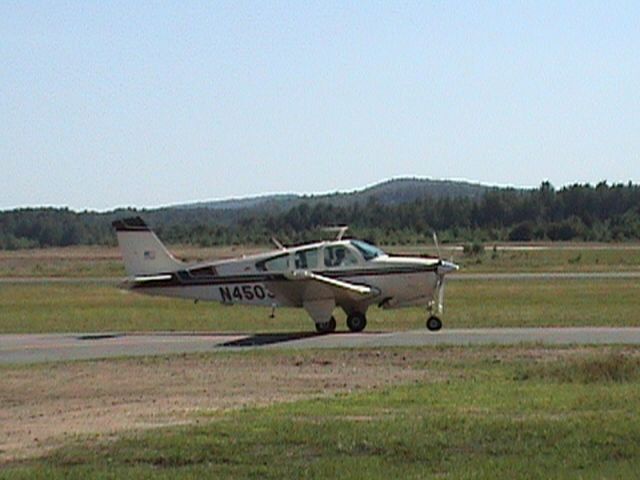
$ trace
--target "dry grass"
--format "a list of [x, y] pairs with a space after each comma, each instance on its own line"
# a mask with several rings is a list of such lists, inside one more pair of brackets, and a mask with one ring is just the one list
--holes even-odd
[[[441, 250], [444, 258], [452, 258], [461, 264], [465, 272], [578, 271], [627, 271], [640, 269], [640, 244], [547, 243], [531, 245], [507, 244], [497, 245], [495, 252], [492, 245], [487, 246], [484, 254], [477, 256], [464, 256], [459, 246], [444, 245]], [[9, 251], [0, 251], [0, 277], [118, 277], [125, 276], [119, 250], [115, 247], [81, 246], [74, 247]], [[224, 259], [271, 250], [273, 245], [255, 246], [231, 246], [206, 248], [184, 245], [173, 245], [168, 248], [179, 258], [189, 261]], [[420, 256], [437, 254], [432, 244], [408, 246], [382, 246], [389, 253]]]
[[549, 361], [548, 359], [519, 371], [516, 375], [516, 379], [523, 380], [536, 379], [548, 380], [563, 383], [577, 383], [586, 384], [615, 382], [616, 383], [634, 382], [640, 380], [640, 357], [637, 352], [632, 353], [628, 352], [612, 351], [605, 355], [595, 355], [591, 354], [560, 360]]
[[[82, 246], [75, 247], [5, 251], [0, 250], [0, 277], [124, 277], [125, 273], [121, 255], [119, 249], [115, 247]], [[258, 252], [271, 247], [228, 247], [202, 248], [178, 245], [169, 248], [178, 257], [187, 261], [196, 261], [212, 259], [224, 259]]]

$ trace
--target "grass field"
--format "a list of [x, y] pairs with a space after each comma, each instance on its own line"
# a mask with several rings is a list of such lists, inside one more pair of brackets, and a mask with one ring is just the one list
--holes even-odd
[[[451, 258], [462, 267], [462, 271], [471, 273], [524, 272], [591, 272], [640, 270], [640, 245], [634, 244], [549, 243], [545, 244], [524, 245], [514, 244], [485, 245], [485, 251], [478, 255], [466, 255], [458, 249], [446, 246], [442, 247], [442, 256], [447, 259]], [[412, 247], [388, 247], [386, 251], [411, 255], [435, 254], [433, 247], [427, 245]]]
[[195, 414], [199, 425], [133, 432], [116, 438], [78, 437], [60, 449], [40, 458], [0, 465], [0, 479], [109, 478], [466, 478], [470, 479], [521, 478], [613, 479], [637, 477], [640, 461], [640, 363], [637, 350], [585, 348], [577, 349], [510, 348], [432, 348], [424, 358], [406, 366], [430, 372], [426, 379], [414, 384], [261, 407], [249, 407], [234, 411]]
[[[472, 256], [464, 255], [460, 250], [445, 245], [442, 249], [444, 258], [453, 258], [467, 272], [534, 272], [543, 271], [554, 272], [577, 271], [619, 271], [640, 270], [640, 244], [593, 244], [571, 243], [566, 244], [543, 244], [525, 248], [521, 245], [499, 245], [494, 252], [493, 245], [487, 245], [484, 254]], [[72, 247], [66, 248], [8, 251], [0, 251], [0, 277], [125, 277], [124, 268], [117, 248], [95, 247]], [[273, 247], [235, 247], [201, 248], [177, 246], [170, 248], [176, 255], [189, 261], [226, 258], [268, 250]], [[390, 253], [416, 255], [436, 254], [432, 245], [416, 246], [388, 246], [383, 248]]]
[[[279, 309], [274, 320], [269, 318], [270, 309], [238, 306], [229, 307], [218, 304], [142, 296], [121, 290], [113, 286], [90, 284], [12, 284], [0, 285], [0, 333], [118, 331], [199, 331], [264, 332], [313, 330], [313, 324], [302, 309]], [[640, 280], [617, 280], [491, 281], [451, 281], [447, 285], [444, 321], [446, 328], [499, 326], [506, 327], [533, 326], [640, 326]], [[423, 328], [426, 315], [424, 309], [417, 308], [385, 311], [373, 307], [368, 314], [368, 331], [397, 330]], [[338, 311], [339, 329], [345, 330], [343, 313]]]
[[[0, 367], [0, 412], [20, 412], [11, 433], [0, 421], [0, 459], [11, 435], [19, 429], [38, 457], [0, 463], [0, 479], [113, 478], [503, 478], [637, 478], [640, 461], [640, 348], [620, 348], [522, 346], [285, 352], [281, 351], [210, 354]], [[148, 297], [89, 281], [82, 283], [0, 284], [0, 333], [131, 331], [172, 331], [263, 332], [314, 330], [304, 310], [280, 309], [272, 320], [267, 309]], [[565, 280], [456, 280], [447, 283], [445, 327], [596, 326], [640, 326], [640, 280]], [[571, 247], [546, 250], [496, 250], [477, 257], [457, 257], [467, 272], [568, 271], [622, 271], [640, 268], [640, 248], [581, 248]], [[0, 252], [0, 276], [120, 277], [124, 274], [116, 249], [62, 249], [53, 251]], [[367, 332], [424, 328], [425, 312], [421, 308], [387, 311], [371, 308]], [[38, 421], [40, 415], [51, 415], [64, 425], [50, 445], [64, 445], [51, 451], [41, 437], [31, 440], [31, 424], [46, 432], [52, 422]], [[237, 255], [240, 251], [185, 249], [180, 253], [191, 258]], [[125, 431], [134, 420], [147, 426], [162, 418], [190, 425]], [[72, 437], [64, 431], [67, 420], [79, 432], [93, 432]], [[339, 330], [345, 330], [343, 313], [339, 315]], [[104, 424], [93, 430], [91, 417]]]

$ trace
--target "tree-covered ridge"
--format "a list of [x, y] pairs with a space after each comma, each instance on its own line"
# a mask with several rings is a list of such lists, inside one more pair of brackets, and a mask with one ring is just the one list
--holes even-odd
[[277, 194], [243, 198], [200, 202], [176, 206], [180, 208], [206, 208], [231, 211], [246, 209], [280, 210], [289, 209], [304, 203], [313, 206], [319, 203], [330, 203], [336, 206], [350, 206], [356, 203], [364, 203], [374, 196], [380, 204], [399, 204], [419, 199], [425, 196], [430, 196], [435, 199], [446, 197], [468, 197], [477, 198], [494, 187], [464, 181], [440, 180], [425, 178], [413, 178], [407, 177], [387, 180], [365, 188], [348, 192], [338, 192], [327, 194], [302, 195], [294, 194]]
[[50, 208], [22, 209], [0, 212], [0, 249], [80, 245], [114, 245], [115, 237], [110, 224], [114, 219], [140, 214], [167, 243], [188, 243], [206, 246], [245, 243], [266, 244], [272, 236], [293, 243], [321, 237], [320, 227], [339, 224], [349, 224], [354, 235], [385, 244], [425, 242], [429, 239], [432, 231], [436, 230], [444, 241], [555, 240], [620, 241], [640, 239], [640, 184], [577, 184], [556, 190], [546, 181], [538, 189], [524, 190], [492, 188], [477, 196], [423, 196], [399, 203], [383, 202], [373, 195], [364, 200], [335, 205], [329, 200], [301, 202], [289, 208], [273, 209], [248, 208], [229, 210], [202, 208], [166, 208], [151, 210], [118, 210], [106, 213], [84, 212]]

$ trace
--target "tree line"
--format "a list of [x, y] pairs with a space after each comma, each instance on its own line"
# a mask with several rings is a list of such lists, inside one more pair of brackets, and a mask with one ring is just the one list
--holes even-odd
[[116, 219], [134, 215], [141, 215], [165, 242], [200, 245], [265, 244], [274, 236], [285, 243], [297, 243], [325, 237], [321, 227], [344, 224], [349, 225], [351, 234], [381, 244], [408, 244], [429, 241], [433, 231], [437, 231], [442, 241], [524, 241], [547, 240], [619, 241], [640, 240], [640, 184], [577, 184], [556, 189], [548, 182], [543, 182], [538, 189], [491, 189], [479, 197], [444, 197], [435, 199], [427, 195], [409, 202], [397, 204], [383, 203], [375, 197], [368, 198], [366, 202], [340, 206], [327, 202], [304, 202], [289, 208], [222, 210], [203, 208], [166, 208], [150, 210], [125, 209], [102, 213], [55, 208], [27, 208], [0, 212], [0, 249], [10, 249], [83, 245], [115, 245], [116, 240], [110, 223]]

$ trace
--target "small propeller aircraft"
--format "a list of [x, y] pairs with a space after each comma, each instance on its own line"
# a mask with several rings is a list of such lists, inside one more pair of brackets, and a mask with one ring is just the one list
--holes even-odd
[[361, 332], [367, 325], [366, 312], [373, 305], [386, 309], [425, 305], [428, 313], [426, 327], [433, 332], [443, 327], [438, 315], [443, 312], [445, 274], [459, 269], [456, 264], [441, 259], [436, 239], [438, 258], [419, 258], [388, 255], [378, 248], [363, 241], [343, 238], [347, 227], [338, 227], [337, 239], [291, 247], [286, 247], [274, 240], [278, 250], [231, 259], [198, 263], [185, 263], [175, 258], [165, 247], [140, 217], [113, 221], [128, 277], [124, 285], [139, 293], [202, 300], [218, 301], [227, 304], [241, 304], [272, 307], [272, 316], [276, 307], [293, 307], [304, 308], [314, 322], [318, 333], [330, 333], [336, 331], [336, 321], [333, 313], [336, 307], [342, 308], [347, 316], [347, 326], [351, 332]]

